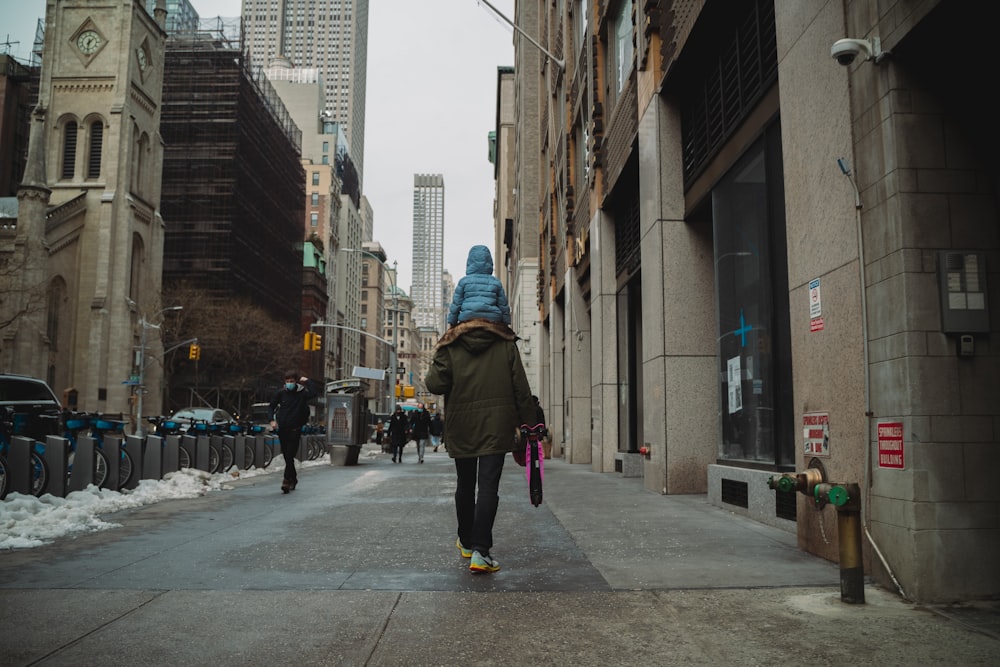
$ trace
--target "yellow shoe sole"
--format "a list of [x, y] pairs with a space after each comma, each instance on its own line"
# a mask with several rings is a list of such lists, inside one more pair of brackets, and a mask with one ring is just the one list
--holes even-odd
[[461, 557], [466, 558], [471, 558], [472, 554], [472, 551], [463, 547], [459, 538], [456, 538], [456, 547], [460, 550]]

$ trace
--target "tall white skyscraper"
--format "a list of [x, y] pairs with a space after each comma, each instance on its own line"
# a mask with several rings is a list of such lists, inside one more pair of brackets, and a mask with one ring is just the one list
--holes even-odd
[[266, 67], [275, 56], [285, 56], [297, 67], [313, 67], [321, 70], [325, 88], [326, 110], [330, 120], [343, 126], [347, 138], [351, 157], [361, 181], [363, 176], [367, 60], [368, 0], [242, 0], [242, 12], [246, 33], [246, 42], [253, 64]]
[[442, 288], [444, 221], [445, 200], [443, 175], [414, 174], [413, 211], [412, 274], [411, 296], [416, 309], [416, 323], [419, 328], [431, 328], [442, 334], [446, 327], [446, 314]]

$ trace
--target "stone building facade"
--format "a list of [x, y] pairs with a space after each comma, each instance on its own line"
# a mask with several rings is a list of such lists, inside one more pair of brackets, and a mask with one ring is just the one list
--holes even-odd
[[[37, 104], [33, 110], [28, 159], [20, 188], [15, 240], [2, 248], [21, 267], [2, 309], [22, 309], [14, 324], [6, 328], [0, 346], [0, 368], [46, 379], [57, 393], [74, 390], [78, 409], [127, 415], [134, 411], [139, 341], [146, 340], [145, 356], [156, 355], [162, 348], [157, 336], [141, 336], [145, 323], [152, 323], [163, 304], [159, 303], [164, 226], [160, 211], [160, 174], [163, 149], [159, 131], [165, 38], [163, 5], [157, 5], [155, 20], [134, 0], [60, 2], [49, 0], [46, 7], [46, 32]], [[157, 365], [147, 368], [146, 386], [154, 389], [160, 385]]]
[[[518, 169], [539, 168], [541, 189], [513, 221], [522, 234], [540, 229], [538, 300], [547, 363], [542, 394], [551, 430], [567, 461], [631, 477], [658, 494], [704, 494], [721, 507], [797, 533], [801, 548], [837, 561], [836, 509], [800, 493], [771, 491], [767, 480], [780, 473], [816, 468], [831, 482], [859, 485], [865, 571], [912, 600], [943, 601], [1000, 595], [1000, 575], [987, 556], [1000, 547], [1000, 493], [989, 478], [1000, 457], [1000, 356], [997, 352], [1000, 227], [997, 215], [996, 131], [976, 70], [997, 62], [988, 44], [986, 7], [949, 1], [811, 0], [797, 3], [664, 0], [533, 0], [517, 3], [517, 18], [558, 60], [519, 43], [515, 65], [522, 106], [539, 114], [518, 117], [517, 132], [540, 137], [535, 153], [518, 154]], [[834, 46], [857, 57], [832, 58]]]

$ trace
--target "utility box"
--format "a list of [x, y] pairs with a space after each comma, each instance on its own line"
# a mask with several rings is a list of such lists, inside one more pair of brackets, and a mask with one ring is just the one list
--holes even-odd
[[326, 394], [327, 434], [327, 441], [330, 449], [331, 465], [356, 465], [361, 447], [367, 435], [362, 413], [362, 403], [365, 396], [355, 393]]

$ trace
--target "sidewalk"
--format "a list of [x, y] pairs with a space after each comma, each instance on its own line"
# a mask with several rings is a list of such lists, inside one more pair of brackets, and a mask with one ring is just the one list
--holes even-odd
[[108, 517], [123, 527], [36, 549], [0, 552], [0, 664], [5, 665], [383, 665], [661, 665], [772, 664], [789, 661], [825, 665], [1000, 664], [1000, 623], [993, 604], [951, 610], [953, 618], [906, 603], [890, 592], [868, 585], [864, 606], [841, 603], [838, 566], [798, 550], [793, 535], [709, 506], [704, 496], [661, 496], [644, 490], [638, 481], [555, 460], [546, 460], [545, 499], [538, 509], [529, 504], [523, 470], [510, 460], [505, 468], [493, 550], [503, 569], [493, 575], [472, 575], [454, 547], [453, 466], [444, 452], [429, 452], [420, 466], [411, 445], [398, 465], [374, 446], [366, 446], [356, 467], [305, 467], [296, 492], [279, 493], [280, 472], [235, 482], [232, 489], [189, 500], [169, 501]]

